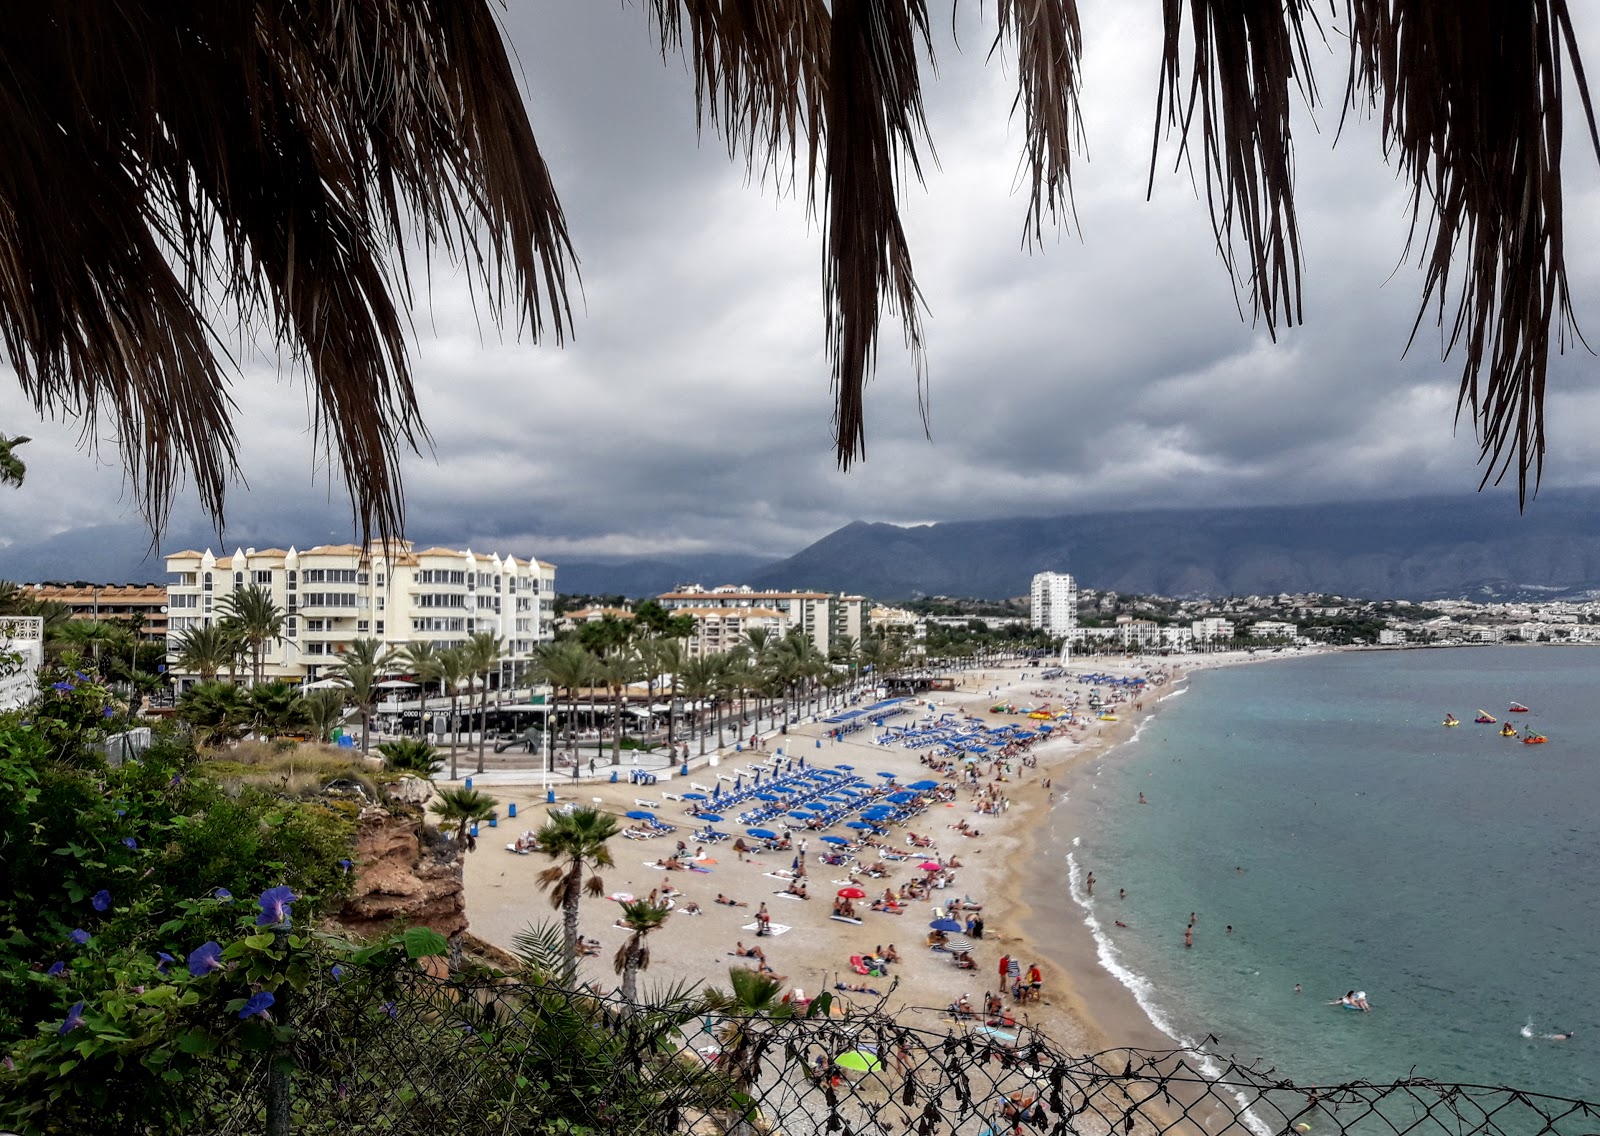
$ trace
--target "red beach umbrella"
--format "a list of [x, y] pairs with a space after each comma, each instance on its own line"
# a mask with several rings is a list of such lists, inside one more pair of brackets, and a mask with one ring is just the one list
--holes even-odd
[[841, 889], [836, 893], [838, 897], [848, 899], [862, 899], [866, 898], [866, 894], [864, 890], [858, 887], [852, 886], [848, 886]]
[[920, 865], [921, 870], [928, 872], [936, 872], [942, 870], [942, 865], [936, 862], [928, 861]]

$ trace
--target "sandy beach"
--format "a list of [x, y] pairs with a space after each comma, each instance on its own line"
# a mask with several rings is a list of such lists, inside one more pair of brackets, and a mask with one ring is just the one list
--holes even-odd
[[[615, 867], [604, 872], [605, 891], [642, 897], [669, 885], [676, 890], [674, 914], [650, 939], [651, 966], [641, 977], [641, 990], [681, 981], [726, 987], [728, 967], [754, 962], [734, 955], [737, 943], [761, 948], [771, 969], [806, 997], [828, 989], [856, 1003], [883, 1007], [921, 1029], [956, 1025], [947, 1008], [964, 993], [979, 1008], [987, 992], [999, 990], [998, 963], [1006, 954], [1043, 972], [1042, 998], [1019, 1005], [1006, 996], [1007, 1012], [1072, 1051], [1087, 1052], [1117, 1046], [1170, 1047], [1124, 987], [1099, 966], [1087, 927], [1063, 936], [1059, 910], [1048, 932], [1041, 928], [1029, 899], [1054, 896], [1057, 907], [1067, 903], [1064, 864], [1041, 848], [1047, 813], [1070, 791], [1075, 769], [1127, 738], [1191, 669], [1252, 661], [1250, 656], [1216, 655], [1181, 660], [1088, 659], [1072, 663], [1067, 672], [1147, 677], [1148, 687], [1101, 687], [1115, 721], [1101, 721], [1087, 710], [1089, 687], [1016, 667], [968, 673], [957, 690], [922, 697], [918, 710], [888, 722], [894, 728], [951, 714], [981, 717], [986, 725], [1035, 726], [1023, 708], [1076, 706], [1086, 725], [1060, 726], [1019, 760], [980, 763], [976, 793], [956, 771], [934, 772], [922, 760], [932, 751], [876, 744], [872, 727], [836, 740], [825, 723], [806, 723], [767, 738], [762, 753], [726, 751], [714, 766], [696, 757], [689, 774], [648, 786], [602, 781], [560, 782], [557, 803], [595, 804], [619, 814], [646, 807], [679, 828], [673, 835], [611, 842]], [[784, 894], [795, 851], [764, 851], [741, 862], [731, 843], [707, 845], [694, 870], [668, 871], [655, 867], [684, 839], [694, 854], [692, 802], [670, 798], [746, 773], [752, 758], [775, 759], [779, 752], [818, 767], [849, 765], [869, 783], [905, 785], [928, 778], [959, 789], [882, 840], [907, 858], [885, 864], [886, 878], [868, 878], [861, 869], [881, 854], [865, 848], [851, 864], [834, 867], [819, 861], [821, 833], [794, 833], [794, 846], [808, 836], [807, 900]], [[548, 807], [540, 785], [483, 785], [501, 804], [499, 827], [483, 829], [465, 868], [467, 911], [474, 935], [509, 950], [516, 931], [556, 916], [536, 877], [550, 862], [544, 855], [511, 853], [505, 845], [542, 824]], [[971, 952], [977, 969], [958, 969], [949, 954], [926, 945], [936, 906], [961, 898], [983, 905], [984, 933]], [[617, 983], [611, 960], [628, 933], [616, 925], [617, 903], [585, 897], [580, 930], [601, 948], [581, 965], [584, 979], [608, 990]], [[924, 861], [949, 862], [961, 865], [934, 877], [946, 884], [894, 914], [866, 910], [870, 900], [923, 874]], [[860, 925], [829, 918], [835, 893], [853, 878], [869, 898], [856, 901]], [[903, 959], [883, 977], [859, 976], [849, 958], [893, 949]], [[763, 902], [780, 933], [757, 939], [754, 915]], [[742, 838], [746, 831], [731, 812], [716, 828]], [[931, 848], [908, 848], [911, 831], [932, 839]], [[878, 993], [840, 993], [837, 984], [867, 986]], [[977, 802], [997, 800], [1003, 811], [980, 814]], [[749, 906], [728, 907], [714, 902], [719, 894]], [[1020, 713], [990, 713], [991, 706], [1015, 705]]]

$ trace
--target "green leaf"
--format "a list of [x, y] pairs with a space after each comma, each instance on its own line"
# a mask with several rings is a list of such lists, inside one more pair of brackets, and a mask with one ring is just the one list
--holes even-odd
[[216, 1040], [203, 1030], [192, 1028], [180, 1036], [178, 1040], [178, 1046], [180, 1051], [187, 1054], [208, 1054], [213, 1052], [217, 1045]]
[[263, 933], [247, 937], [244, 941], [245, 945], [255, 950], [259, 950], [271, 947], [274, 941], [274, 935], [270, 933]]
[[57, 1074], [64, 1077], [68, 1074], [80, 1063], [78, 1061], [69, 1059], [60, 1063]]
[[449, 949], [447, 940], [437, 932], [427, 927], [413, 927], [405, 929], [402, 938], [408, 957], [412, 959], [447, 955]]
[[309, 971], [301, 960], [296, 959], [291, 961], [286, 969], [286, 977], [288, 982], [296, 992], [304, 991], [309, 981]]

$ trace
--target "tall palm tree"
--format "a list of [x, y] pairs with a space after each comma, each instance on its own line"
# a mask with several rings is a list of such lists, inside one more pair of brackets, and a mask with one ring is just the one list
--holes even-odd
[[472, 634], [462, 649], [465, 665], [469, 673], [480, 680], [478, 700], [479, 704], [479, 736], [476, 773], [484, 772], [487, 731], [487, 700], [490, 676], [495, 672], [504, 654], [502, 642], [492, 631], [480, 631]]
[[459, 728], [458, 705], [462, 685], [471, 679], [464, 653], [459, 647], [448, 647], [437, 652], [436, 661], [442, 690], [448, 693], [450, 700], [450, 718], [451, 738], [449, 746], [450, 780], [458, 780], [457, 750], [459, 739]]
[[429, 807], [429, 812], [436, 816], [442, 825], [455, 825], [454, 837], [457, 856], [463, 855], [468, 848], [465, 838], [469, 825], [496, 817], [496, 800], [476, 789], [458, 788], [441, 789]]
[[668, 708], [668, 745], [672, 745], [676, 739], [677, 705], [681, 683], [681, 672], [688, 656], [683, 638], [664, 638], [653, 641], [652, 653], [655, 668], [659, 673], [671, 675], [670, 688], [667, 692]]
[[269, 588], [263, 585], [249, 584], [223, 597], [218, 606], [224, 622], [230, 626], [248, 649], [252, 663], [252, 682], [258, 683], [262, 680], [265, 648], [268, 644], [277, 642], [282, 636], [284, 621], [284, 612], [276, 603]]
[[[549, 684], [558, 699], [553, 710], [559, 715], [559, 695], [564, 689], [572, 700], [575, 714], [577, 691], [588, 683], [594, 667], [593, 657], [575, 642], [555, 642], [541, 645], [536, 654], [534, 673], [539, 681]], [[570, 749], [572, 745], [572, 714], [568, 714], [566, 746]], [[546, 754], [546, 769], [552, 769], [553, 754]]]
[[663, 904], [651, 903], [647, 899], [621, 902], [621, 924], [632, 933], [618, 949], [614, 959], [614, 971], [621, 976], [620, 994], [629, 1004], [636, 1001], [638, 972], [648, 968], [650, 960], [647, 937], [662, 926], [670, 916], [670, 910]]
[[594, 870], [615, 866], [607, 842], [619, 833], [616, 816], [592, 807], [576, 807], [565, 813], [551, 812], [546, 824], [536, 833], [540, 851], [556, 862], [539, 875], [540, 885], [550, 890], [552, 907], [562, 912], [564, 944], [569, 958], [578, 958], [578, 933], [581, 896], [584, 891], [595, 897], [604, 893], [604, 881]]
[[9, 437], [0, 433], [0, 486], [11, 486], [19, 488], [23, 485], [26, 473], [26, 465], [15, 453], [15, 448], [32, 441], [28, 436]]
[[[701, 655], [688, 660], [682, 669], [681, 687], [686, 698], [695, 703], [707, 702], [713, 700], [718, 690], [719, 664], [715, 657]], [[706, 748], [706, 736], [709, 729], [701, 728], [699, 754], [704, 755]], [[691, 727], [696, 719], [691, 712]]]
[[613, 647], [606, 652], [595, 672], [613, 696], [613, 765], [620, 764], [621, 745], [626, 688], [640, 677], [642, 669], [642, 661], [638, 650], [630, 644]]
[[741, 1094], [749, 1095], [759, 1076], [759, 1054], [763, 1048], [762, 1042], [769, 1029], [768, 1023], [793, 1017], [795, 1010], [792, 1003], [783, 999], [783, 984], [781, 980], [748, 968], [735, 966], [729, 969], [729, 990], [711, 989], [705, 993], [707, 1011], [726, 1015], [715, 1031], [721, 1050], [721, 1062]]
[[329, 668], [330, 677], [341, 679], [345, 685], [345, 697], [362, 717], [362, 756], [370, 754], [371, 721], [376, 711], [381, 692], [379, 686], [397, 665], [398, 652], [374, 638], [359, 638], [352, 641], [336, 663]]
[[426, 709], [427, 687], [429, 682], [442, 681], [440, 670], [437, 645], [430, 641], [412, 641], [400, 650], [401, 664], [418, 684], [419, 710], [419, 733], [426, 739], [429, 733]]
[[211, 682], [237, 656], [237, 639], [225, 624], [194, 625], [183, 631], [175, 644], [174, 661], [180, 670], [197, 675], [202, 682]]

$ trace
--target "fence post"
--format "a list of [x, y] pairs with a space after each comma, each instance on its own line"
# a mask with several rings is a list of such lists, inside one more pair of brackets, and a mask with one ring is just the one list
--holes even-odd
[[[265, 1103], [266, 1121], [265, 1136], [291, 1136], [291, 1073], [289, 1055], [283, 1047], [275, 1047], [269, 1052]], [[287, 1027], [290, 1023], [290, 988], [286, 982], [280, 988], [274, 1007], [278, 1024]], [[282, 952], [287, 947], [288, 927], [279, 924], [274, 933], [274, 948]]]

